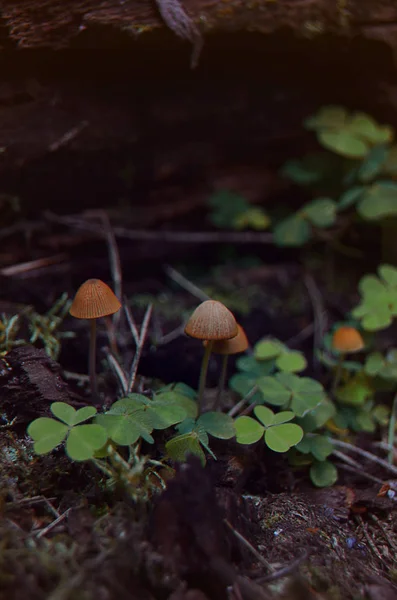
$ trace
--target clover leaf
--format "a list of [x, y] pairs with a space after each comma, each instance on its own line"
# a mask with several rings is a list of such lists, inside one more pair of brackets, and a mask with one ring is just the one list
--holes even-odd
[[317, 198], [303, 207], [302, 212], [314, 227], [324, 228], [332, 226], [336, 222], [337, 208], [337, 203], [333, 200], [329, 198]]
[[258, 441], [263, 437], [266, 444], [271, 450], [281, 453], [287, 451], [293, 446], [299, 443], [303, 436], [303, 429], [298, 425], [288, 422], [295, 418], [293, 411], [285, 411], [275, 414], [269, 408], [262, 406], [255, 406], [254, 413], [258, 420], [245, 416], [238, 417], [235, 422], [237, 442], [241, 444], [252, 444]]
[[390, 265], [381, 265], [378, 269], [379, 276], [371, 275], [366, 275], [360, 280], [359, 289], [361, 296], [361, 302], [352, 310], [352, 316], [361, 321], [363, 328], [369, 331], [375, 331], [387, 328], [392, 322], [397, 313], [397, 269]]
[[273, 232], [274, 238], [274, 243], [278, 246], [287, 246], [294, 247], [301, 246], [309, 240], [311, 235], [311, 227], [309, 223], [305, 218], [303, 214], [297, 213], [279, 222], [275, 227]]
[[332, 485], [336, 482], [338, 477], [338, 473], [336, 468], [330, 461], [324, 460], [326, 461], [317, 461], [313, 463], [310, 469], [310, 476], [311, 480], [315, 486], [320, 487], [327, 487]]
[[360, 216], [368, 220], [379, 220], [388, 217], [395, 216], [397, 213], [397, 182], [385, 180], [383, 181], [378, 181], [367, 187], [367, 188], [360, 198], [357, 205], [357, 211]]
[[50, 410], [59, 420], [45, 417], [41, 417], [33, 421], [28, 427], [27, 431], [34, 441], [34, 451], [40, 455], [50, 452], [66, 439], [65, 451], [72, 460], [81, 461], [92, 458], [97, 450], [104, 446], [108, 437], [105, 429], [98, 424], [81, 424], [96, 415], [96, 408], [91, 406], [84, 407], [76, 411], [72, 406], [61, 402], [51, 404]]

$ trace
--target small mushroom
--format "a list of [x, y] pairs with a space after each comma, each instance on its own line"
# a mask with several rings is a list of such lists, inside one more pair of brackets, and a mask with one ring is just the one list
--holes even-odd
[[354, 353], [359, 351], [363, 349], [365, 344], [363, 339], [360, 333], [356, 328], [349, 326], [342, 326], [335, 330], [333, 335], [331, 344], [333, 349], [343, 354], [350, 353]]
[[333, 392], [336, 390], [340, 380], [342, 372], [343, 363], [346, 354], [358, 352], [362, 350], [365, 345], [361, 333], [355, 328], [351, 326], [341, 326], [336, 329], [332, 337], [331, 346], [333, 350], [339, 353], [338, 361], [332, 388]]
[[69, 311], [73, 317], [81, 319], [86, 319], [90, 321], [90, 337], [89, 360], [89, 371], [91, 391], [93, 397], [96, 401], [98, 397], [96, 370], [96, 319], [114, 314], [121, 308], [121, 304], [109, 286], [99, 279], [89, 279], [81, 285], [76, 294]]
[[[243, 327], [237, 323], [238, 332], [236, 336], [227, 340], [217, 340], [213, 342], [212, 348], [212, 352], [223, 356], [222, 365], [221, 376], [219, 381], [217, 399], [217, 405], [218, 407], [225, 387], [228, 359], [230, 355], [232, 355], [245, 352], [249, 347], [249, 343]], [[203, 341], [204, 346], [208, 345], [208, 341]]]
[[198, 397], [198, 403], [199, 413], [202, 413], [204, 391], [205, 387], [208, 364], [214, 341], [228, 340], [237, 336], [238, 328], [236, 321], [233, 315], [220, 301], [208, 300], [200, 304], [191, 315], [185, 327], [185, 333], [191, 337], [201, 340], [207, 341], [201, 367]]

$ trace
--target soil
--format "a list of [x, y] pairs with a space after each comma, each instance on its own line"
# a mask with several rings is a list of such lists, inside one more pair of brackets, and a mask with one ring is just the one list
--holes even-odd
[[[0, 370], [2, 419], [0, 473], [1, 483], [1, 528], [0, 599], [164, 599], [177, 600], [248, 599], [391, 599], [397, 597], [395, 551], [397, 544], [396, 504], [392, 497], [379, 496], [380, 484], [369, 479], [372, 475], [388, 482], [388, 474], [365, 462], [365, 474], [341, 470], [335, 487], [315, 490], [305, 469], [292, 469], [285, 460], [260, 446], [242, 447], [230, 442], [215, 441], [212, 447], [218, 460], [209, 459], [205, 470], [195, 458], [178, 467], [163, 492], [152, 485], [149, 496], [138, 485], [133, 493], [121, 485], [109, 489], [102, 474], [86, 464], [72, 463], [61, 448], [41, 458], [34, 455], [25, 427], [35, 417], [49, 414], [49, 403], [60, 400], [78, 407], [90, 402], [86, 381], [77, 379], [70, 373], [86, 374], [88, 339], [85, 323], [66, 317], [61, 330], [74, 332], [75, 337], [63, 339], [58, 360], [51, 359], [40, 344], [18, 346], [4, 356]], [[267, 255], [267, 265], [239, 266], [230, 247], [230, 257], [215, 272], [212, 263], [222, 264], [219, 244], [211, 244], [206, 251], [197, 252], [192, 244], [178, 247], [187, 258], [179, 266], [205, 289], [214, 285], [236, 305], [235, 311], [252, 344], [265, 335], [273, 335], [304, 351], [309, 358], [309, 373], [316, 370], [312, 354], [313, 338], [300, 335], [312, 321], [312, 303], [304, 283], [306, 268], [287, 252], [255, 246], [243, 247], [247, 257]], [[8, 264], [21, 262], [43, 256], [42, 249], [57, 239], [57, 253], [68, 252], [68, 258], [39, 268], [2, 276], [1, 309], [7, 315], [20, 314], [22, 334], [28, 334], [24, 306], [31, 304], [43, 314], [65, 290], [71, 297], [82, 277], [94, 274], [108, 281], [112, 272], [103, 235], [44, 220], [40, 232], [31, 235], [28, 247], [23, 248], [21, 233], [10, 232]], [[175, 261], [173, 244], [163, 247], [163, 262], [159, 265], [154, 244], [152, 262], [146, 257], [143, 269], [136, 242], [125, 240], [119, 246], [125, 295], [136, 302], [131, 306], [138, 323], [142, 320], [149, 294], [155, 305], [149, 340], [156, 330], [165, 335], [181, 324], [181, 317], [199, 301], [167, 276], [162, 265]], [[180, 334], [172, 341], [156, 346], [147, 341], [140, 361], [138, 385], [147, 389], [157, 381], [182, 381], [196, 387], [202, 353], [201, 344]], [[104, 324], [99, 335], [101, 401], [106, 408], [120, 395], [116, 379], [104, 360], [109, 340]], [[340, 318], [354, 297], [349, 283], [349, 294], [327, 293], [325, 269], [313, 272], [330, 320]], [[116, 339], [121, 362], [128, 365], [133, 355], [133, 342], [123, 319]], [[221, 364], [213, 358], [209, 374], [209, 392], [216, 383]], [[357, 443], [369, 447], [372, 439], [365, 435]], [[355, 280], [361, 271], [354, 262]], [[84, 260], [77, 259], [84, 247]]]

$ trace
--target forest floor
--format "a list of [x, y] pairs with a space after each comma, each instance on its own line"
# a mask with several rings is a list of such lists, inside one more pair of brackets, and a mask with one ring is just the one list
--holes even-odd
[[[390, 473], [360, 457], [362, 470], [341, 464], [338, 482], [333, 488], [314, 489], [306, 468], [292, 468], [283, 456], [257, 445], [247, 447], [218, 440], [211, 446], [218, 460], [209, 458], [204, 470], [196, 459], [177, 467], [164, 492], [152, 485], [149, 497], [129, 494], [121, 485], [109, 489], [105, 475], [88, 463], [70, 462], [62, 448], [42, 457], [36, 456], [25, 428], [35, 418], [48, 412], [49, 403], [59, 398], [81, 406], [90, 402], [86, 381], [88, 336], [85, 324], [67, 315], [58, 331], [73, 333], [60, 339], [60, 352], [54, 361], [42, 350], [55, 341], [48, 331], [32, 346], [16, 346], [1, 361], [0, 495], [0, 598], [6, 600], [66, 600], [159, 599], [182, 600], [351, 599], [390, 600], [397, 597], [397, 506], [392, 494], [380, 495], [380, 481], [391, 484]], [[202, 354], [202, 345], [182, 334], [184, 319], [200, 301], [188, 286], [193, 281], [205, 294], [223, 299], [244, 327], [251, 344], [270, 334], [307, 354], [309, 375], [317, 370], [313, 352], [316, 310], [320, 307], [330, 322], [341, 320], [352, 301], [361, 272], [357, 265], [344, 261], [343, 273], [337, 273], [337, 286], [329, 287], [336, 270], [322, 253], [310, 255], [310, 262], [293, 251], [277, 251], [262, 243], [229, 244], [204, 238], [200, 243], [169, 237], [163, 231], [187, 229], [202, 220], [202, 213], [194, 206], [188, 216], [163, 215], [152, 236], [121, 237], [120, 226], [129, 227], [128, 216], [112, 215], [112, 228], [102, 212], [68, 219], [49, 216], [41, 221], [25, 222], [1, 234], [7, 241], [7, 253], [2, 254], [0, 312], [7, 317], [20, 314], [18, 338], [29, 340], [28, 305], [43, 316], [65, 292], [70, 298], [85, 278], [98, 277], [117, 284], [122, 272], [123, 291], [139, 324], [150, 301], [154, 312], [138, 369], [138, 387], [150, 390], [154, 382], [183, 382], [196, 388]], [[98, 341], [101, 401], [105, 409], [121, 395], [106, 358], [110, 341], [104, 326]], [[124, 317], [119, 324], [117, 339], [120, 363], [130, 365], [135, 350]], [[377, 435], [359, 434], [354, 443], [373, 452]], [[220, 364], [215, 358], [209, 368], [208, 395], [216, 384]], [[237, 400], [230, 392], [224, 402], [226, 410]], [[141, 453], [150, 452], [144, 444]]]

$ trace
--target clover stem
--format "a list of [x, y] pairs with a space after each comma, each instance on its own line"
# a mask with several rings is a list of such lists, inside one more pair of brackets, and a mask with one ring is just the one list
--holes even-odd
[[205, 347], [204, 355], [202, 361], [199, 383], [198, 400], [198, 412], [200, 416], [201, 412], [202, 414], [204, 393], [209, 360], [211, 354], [213, 342], [212, 340], [209, 340]]
[[335, 375], [332, 386], [332, 395], [334, 396], [338, 385], [339, 385], [342, 374], [343, 364], [345, 356], [346, 355], [342, 352], [339, 356], [337, 365]]
[[219, 409], [221, 401], [222, 396], [225, 388], [226, 376], [227, 374], [228, 356], [226, 353], [222, 358], [222, 368], [218, 386], [218, 390], [216, 399], [215, 408]]
[[98, 392], [96, 370], [96, 319], [90, 319], [90, 333], [89, 356], [89, 371], [90, 385], [93, 402], [98, 402]]
[[388, 430], [388, 444], [389, 448], [388, 457], [388, 463], [393, 465], [394, 459], [394, 448], [395, 430], [397, 414], [397, 392], [394, 397], [389, 423]]

